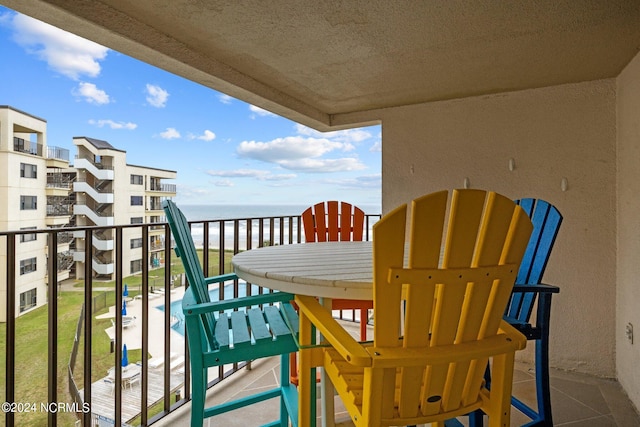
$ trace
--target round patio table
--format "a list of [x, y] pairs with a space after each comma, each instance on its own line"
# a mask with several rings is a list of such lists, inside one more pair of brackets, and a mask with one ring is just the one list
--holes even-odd
[[[323, 304], [330, 311], [332, 298], [346, 299], [367, 300], [373, 299], [372, 286], [372, 241], [363, 242], [323, 242], [272, 246], [255, 249], [236, 254], [232, 259], [234, 270], [238, 277], [250, 283], [276, 290], [302, 295], [316, 296], [324, 299]], [[333, 403], [334, 390], [330, 382], [324, 375], [321, 387], [322, 401], [322, 427], [331, 427], [335, 425], [333, 417], [334, 410]]]
[[242, 279], [248, 282], [272, 289], [298, 294], [327, 298], [366, 300], [372, 300], [372, 242], [325, 242], [272, 246], [254, 249], [236, 254], [231, 260], [235, 273]]

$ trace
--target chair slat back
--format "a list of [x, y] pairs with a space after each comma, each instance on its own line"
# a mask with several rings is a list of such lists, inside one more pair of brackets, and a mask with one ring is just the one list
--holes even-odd
[[[167, 200], [163, 202], [163, 207], [176, 245], [175, 250], [177, 255], [182, 261], [191, 291], [197, 304], [211, 302], [204, 274], [200, 263], [187, 220], [183, 214], [173, 201]], [[215, 317], [210, 312], [201, 316], [205, 332], [211, 343], [215, 343], [214, 335]]]
[[[446, 190], [413, 201], [407, 267], [403, 269], [405, 242], [406, 205], [385, 216], [374, 227], [374, 348], [396, 347], [423, 352], [434, 347], [473, 342], [495, 336], [514, 283], [519, 263], [525, 251], [532, 227], [531, 222], [524, 211], [509, 199], [496, 193], [477, 190], [455, 190], [449, 204]], [[396, 410], [400, 417], [424, 416], [454, 409], [477, 401], [487, 361], [487, 357], [474, 360], [463, 360], [428, 366], [408, 363], [397, 372], [395, 368], [381, 369], [379, 373], [372, 375], [371, 384], [365, 384], [365, 389], [396, 390], [395, 394], [370, 392], [378, 399], [370, 405], [382, 408], [382, 418], [392, 418]]]
[[[533, 285], [540, 284], [545, 270], [563, 218], [557, 208], [546, 201], [539, 199], [525, 198], [516, 201], [531, 218], [534, 228], [522, 261], [515, 284], [524, 285]], [[520, 321], [527, 322], [532, 312], [535, 300], [535, 293], [517, 293], [513, 295], [505, 314], [509, 317]]]
[[362, 241], [363, 237], [364, 221], [364, 212], [358, 207], [345, 202], [331, 201], [318, 203], [306, 209], [301, 216], [304, 229], [306, 242], [345, 241]]

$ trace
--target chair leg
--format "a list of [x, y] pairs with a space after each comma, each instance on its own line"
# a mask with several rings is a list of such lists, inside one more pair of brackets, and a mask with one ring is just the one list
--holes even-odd
[[360, 312], [360, 337], [361, 341], [366, 341], [367, 339], [367, 335], [368, 313], [368, 309], [361, 309]]
[[550, 392], [549, 367], [549, 318], [551, 302], [551, 294], [543, 293], [539, 296], [537, 316], [539, 317], [537, 325], [541, 332], [540, 338], [535, 341], [535, 366], [536, 388], [539, 418], [544, 426], [553, 426], [552, 415]]
[[487, 406], [481, 409], [488, 414], [489, 427], [502, 427], [510, 425], [511, 400], [514, 362], [515, 358], [515, 352], [511, 352], [494, 356], [493, 361], [491, 393], [491, 400]]
[[535, 346], [536, 350], [535, 361], [535, 370], [536, 392], [538, 416], [542, 426], [553, 426], [552, 417], [550, 393], [550, 383], [548, 374], [549, 370], [548, 351], [548, 345], [542, 340], [536, 340]]
[[192, 397], [191, 420], [191, 427], [200, 427], [203, 425], [205, 400], [206, 396], [207, 376], [206, 367], [204, 370], [202, 367], [198, 368], [192, 366], [193, 372], [195, 374], [197, 371], [200, 375], [193, 375], [191, 380], [192, 384]]
[[483, 427], [484, 420], [483, 419], [484, 414], [481, 410], [477, 410], [469, 414], [469, 427]]
[[297, 353], [291, 353], [289, 356], [289, 360], [290, 372], [289, 376], [290, 380], [291, 383], [297, 386], [298, 384], [298, 376], [297, 357]]
[[287, 391], [291, 383], [290, 380], [290, 370], [289, 363], [291, 359], [290, 356], [296, 353], [292, 353], [289, 355], [285, 354], [281, 355], [280, 372], [280, 386], [281, 390], [280, 401], [280, 425], [283, 427], [287, 427], [289, 423], [290, 411], [287, 400], [288, 396]]

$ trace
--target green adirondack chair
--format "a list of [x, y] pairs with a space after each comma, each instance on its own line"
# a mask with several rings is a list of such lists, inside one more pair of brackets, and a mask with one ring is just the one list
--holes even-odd
[[[186, 218], [172, 201], [163, 201], [163, 207], [176, 245], [175, 249], [184, 266], [189, 285], [182, 301], [182, 308], [185, 320], [190, 359], [192, 394], [191, 427], [202, 427], [204, 419], [272, 398], [280, 398], [280, 419], [264, 425], [288, 427], [290, 419], [293, 426], [297, 426], [297, 389], [289, 381], [289, 354], [298, 350], [295, 337], [298, 326], [298, 317], [290, 302], [295, 296], [281, 291], [214, 302], [210, 299], [208, 286], [214, 284], [221, 286], [226, 282], [239, 279], [234, 273], [205, 278], [192, 238]], [[211, 367], [252, 360], [277, 355], [281, 355], [280, 386], [275, 388], [212, 407], [205, 408], [207, 385], [207, 370]]]

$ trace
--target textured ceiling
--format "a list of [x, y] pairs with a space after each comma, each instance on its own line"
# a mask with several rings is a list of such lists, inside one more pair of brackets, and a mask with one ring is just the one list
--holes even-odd
[[319, 129], [348, 126], [376, 119], [375, 110], [403, 105], [615, 77], [640, 49], [640, 0], [495, 0], [353, 1], [291, 0], [208, 1], [197, 0], [0, 0], [6, 6], [215, 89]]

